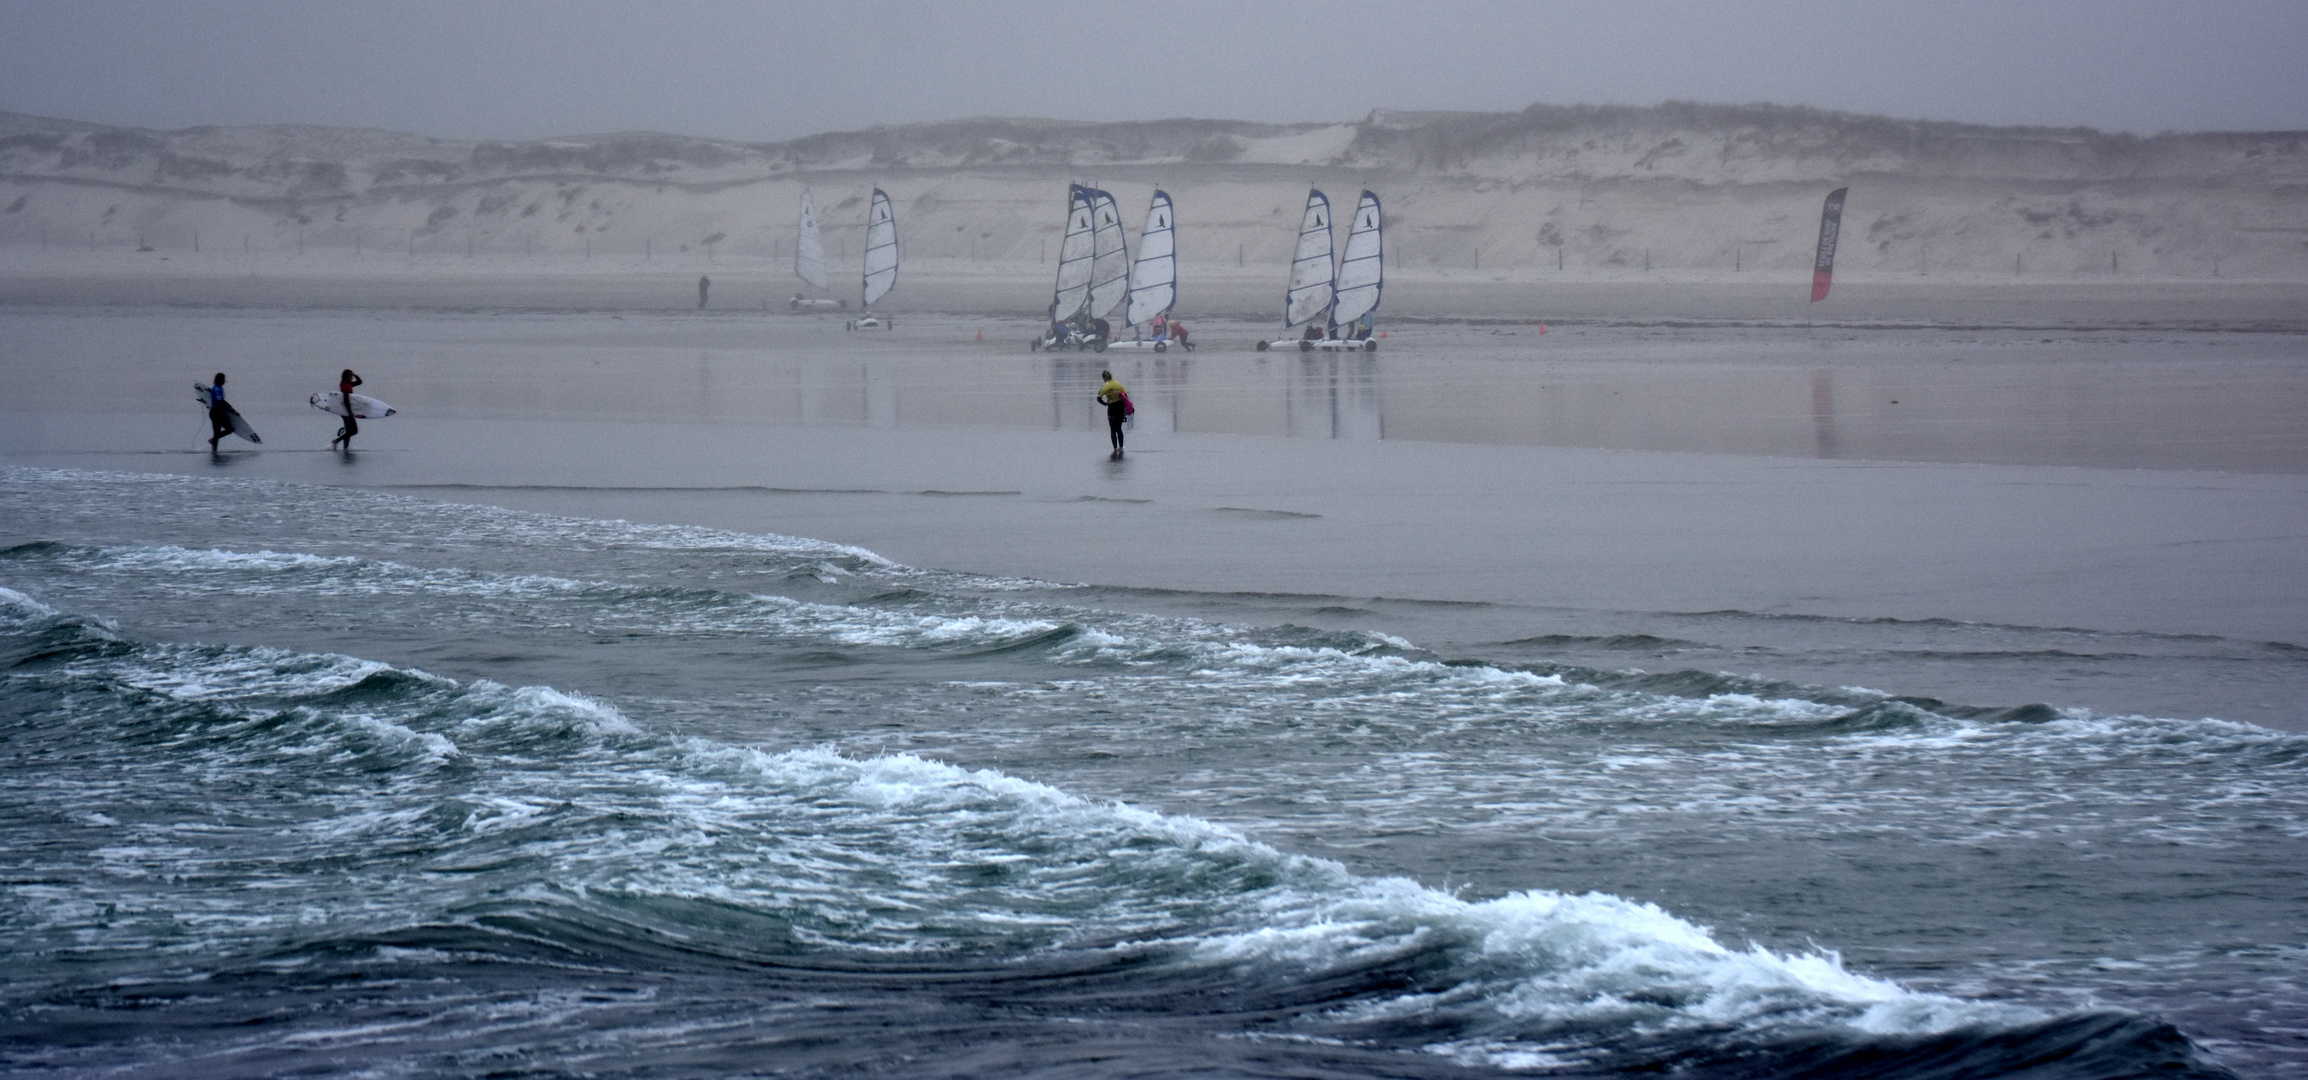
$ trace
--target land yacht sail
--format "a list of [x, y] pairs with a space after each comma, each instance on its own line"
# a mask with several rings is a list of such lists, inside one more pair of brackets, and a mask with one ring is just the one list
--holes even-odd
[[868, 215], [864, 259], [863, 288], [863, 306], [869, 308], [889, 292], [897, 279], [899, 252], [891, 201], [884, 191], [877, 187], [873, 191]]
[[1139, 254], [1131, 269], [1125, 318], [1130, 326], [1143, 326], [1158, 315], [1167, 314], [1174, 305], [1176, 297], [1176, 267], [1173, 204], [1170, 196], [1157, 188], [1152, 197], [1144, 229], [1141, 234]]
[[1089, 189], [1093, 235], [1092, 271], [1087, 314], [1093, 318], [1103, 319], [1114, 311], [1129, 290], [1130, 259], [1119, 209], [1112, 195], [1100, 189]]
[[795, 273], [799, 278], [820, 289], [829, 288], [829, 281], [813, 197], [810, 188], [804, 187], [801, 194], [795, 262]]
[[1341, 328], [1362, 318], [1378, 306], [1383, 282], [1382, 214], [1379, 198], [1366, 189], [1361, 195], [1338, 269], [1335, 287], [1335, 302], [1330, 318], [1333, 338], [1341, 336]]
[[1083, 311], [1087, 303], [1093, 265], [1093, 234], [1090, 190], [1078, 184], [1069, 185], [1067, 222], [1060, 249], [1053, 303], [1049, 314], [1053, 325], [1072, 320]]
[[1295, 327], [1323, 317], [1333, 306], [1335, 273], [1332, 242], [1331, 211], [1327, 197], [1319, 189], [1310, 189], [1303, 215], [1286, 296], [1286, 326]]

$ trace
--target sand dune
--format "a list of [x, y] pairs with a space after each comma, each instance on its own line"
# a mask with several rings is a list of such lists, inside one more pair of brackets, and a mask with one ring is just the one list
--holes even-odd
[[1066, 180], [1093, 180], [1138, 206], [1159, 185], [1178, 200], [1182, 273], [1205, 280], [1280, 264], [1307, 185], [1347, 197], [1367, 186], [1387, 199], [1391, 272], [1459, 272], [1534, 282], [1673, 271], [1710, 276], [1807, 272], [1820, 199], [1829, 186], [1851, 185], [1840, 273], [2070, 281], [2163, 278], [2308, 280], [2308, 154], [2302, 133], [2110, 135], [2083, 129], [1999, 128], [1892, 120], [1778, 106], [1532, 109], [1508, 114], [1374, 113], [1357, 123], [1284, 125], [1195, 120], [1102, 124], [996, 119], [879, 128], [761, 144], [639, 132], [523, 142], [465, 142], [386, 132], [288, 126], [147, 131], [0, 114], [0, 261], [31, 271], [62, 252], [281, 255], [335, 252], [369, 258], [516, 254], [556, 265], [592, 258], [777, 261], [792, 255], [794, 209], [802, 185], [815, 187], [833, 261], [857, 258], [864, 194], [877, 184], [897, 199], [908, 258], [947, 260], [1026, 277], [1053, 256]]

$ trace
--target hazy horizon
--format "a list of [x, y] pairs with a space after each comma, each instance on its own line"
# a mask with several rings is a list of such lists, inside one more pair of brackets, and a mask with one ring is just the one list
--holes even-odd
[[881, 2], [846, 8], [706, 2], [644, 8], [582, 0], [465, 6], [427, 0], [377, 9], [357, 4], [227, 0], [164, 6], [98, 0], [0, 5], [0, 111], [135, 128], [301, 124], [392, 130], [441, 138], [518, 140], [639, 130], [757, 142], [877, 126], [991, 117], [1125, 122], [1183, 117], [1286, 123], [1351, 122], [1374, 110], [1512, 112], [1532, 105], [1780, 104], [1914, 120], [2099, 129], [2112, 132], [2308, 130], [2308, 73], [2293, 54], [2308, 34], [2308, 6], [2276, 2], [2231, 3], [2208, 9], [2139, 2], [1951, 3], [1929, 7], [1788, 2], [1735, 8], [1661, 0], [1609, 8], [1469, 0], [1415, 12], [1365, 0], [1235, 6], [1204, 0], [1161, 6], [1032, 0], [916, 5]]

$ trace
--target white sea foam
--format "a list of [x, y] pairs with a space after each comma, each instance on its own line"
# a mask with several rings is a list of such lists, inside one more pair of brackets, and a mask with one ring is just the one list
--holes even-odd
[[194, 549], [168, 545], [146, 547], [113, 547], [102, 550], [108, 561], [115, 568], [139, 571], [181, 571], [204, 570], [267, 571], [349, 566], [361, 563], [361, 559], [351, 556], [324, 556], [306, 553], [270, 551], [239, 552], [216, 549]]
[[416, 731], [402, 725], [367, 714], [356, 714], [348, 718], [349, 723], [363, 731], [388, 741], [410, 745], [419, 749], [424, 757], [436, 763], [458, 756], [461, 752], [452, 741], [440, 733]]
[[0, 586], [0, 605], [5, 605], [7, 615], [16, 621], [51, 618], [58, 614], [57, 610], [18, 591]]
[[[542, 686], [525, 686], [507, 691], [495, 684], [485, 682], [475, 683], [475, 689], [504, 694], [512, 708], [511, 715], [515, 721], [525, 723], [543, 721], [559, 724], [573, 724], [596, 735], [637, 735], [642, 731], [611, 704], [586, 696]], [[465, 725], [486, 724], [492, 720], [481, 718], [464, 720]]]
[[[1324, 971], [1435, 947], [1452, 952], [1462, 980], [1452, 988], [1351, 1005], [1337, 1015], [1347, 1021], [1422, 1017], [1436, 1010], [1476, 1007], [1507, 1023], [1545, 1025], [1570, 1020], [1626, 1025], [1657, 1031], [1765, 1024], [1843, 1025], [1864, 1033], [1935, 1033], [1972, 1025], [2008, 1026], [2042, 1018], [2036, 1011], [1921, 994], [1847, 970], [1833, 953], [1780, 954], [1758, 947], [1727, 949], [1702, 929], [1652, 906], [1602, 894], [1521, 893], [1472, 904], [1401, 879], [1351, 881], [1336, 891], [1279, 893], [1263, 904], [1267, 923], [1205, 940], [1200, 948], [1213, 961], [1261, 960]], [[1478, 1042], [1438, 1048], [1452, 1054], [1477, 1053], [1502, 1066], [1536, 1051], [1532, 1046]]]

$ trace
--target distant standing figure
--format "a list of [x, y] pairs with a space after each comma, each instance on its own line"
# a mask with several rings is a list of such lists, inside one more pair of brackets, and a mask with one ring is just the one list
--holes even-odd
[[225, 373], [218, 372], [208, 390], [209, 402], [209, 417], [212, 427], [212, 434], [209, 442], [213, 453], [217, 450], [220, 438], [233, 432], [231, 420], [232, 408], [226, 404]]
[[1124, 454], [1124, 425], [1129, 415], [1130, 407], [1125, 388], [1115, 379], [1110, 371], [1101, 371], [1104, 381], [1095, 399], [1106, 406], [1112, 449], [1111, 458], [1120, 459]]
[[701, 275], [698, 284], [698, 307], [701, 311], [707, 306], [708, 294], [710, 286], [709, 276]]
[[344, 423], [330, 445], [333, 450], [341, 444], [343, 450], [349, 452], [351, 438], [359, 432], [357, 421], [353, 414], [355, 410], [351, 399], [355, 388], [364, 382], [355, 372], [348, 368], [341, 371], [339, 391], [345, 411]]

